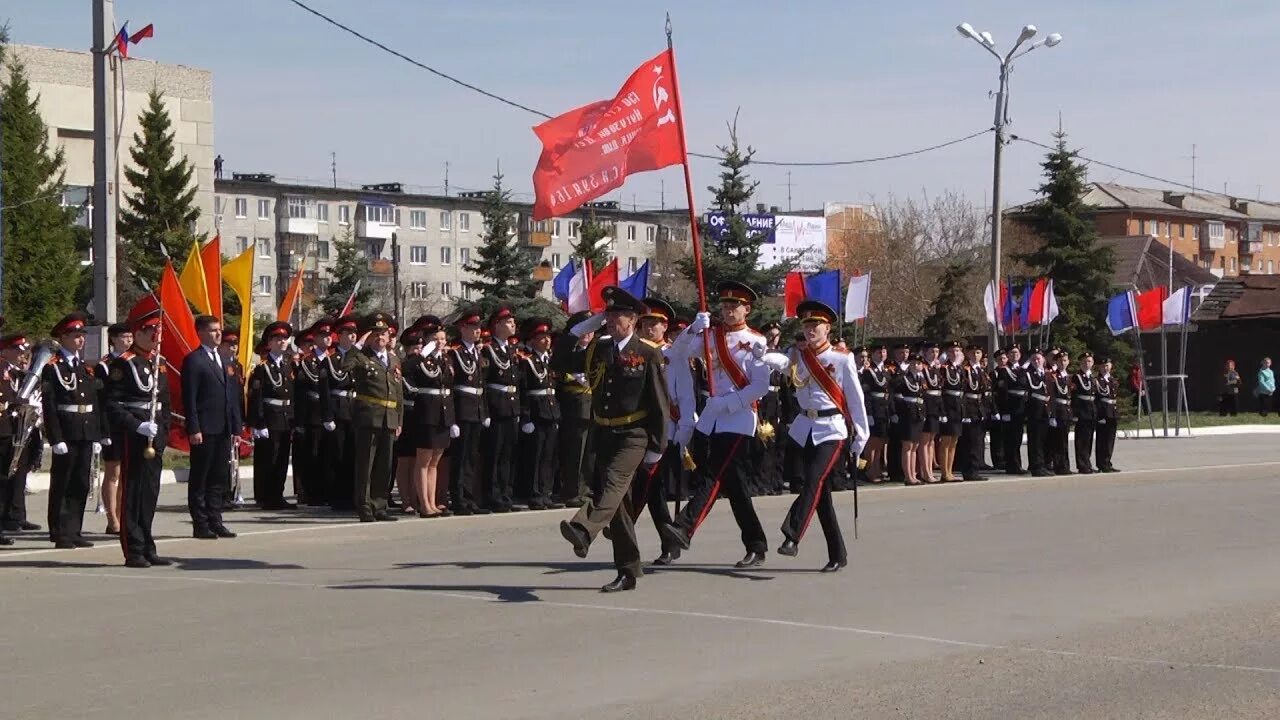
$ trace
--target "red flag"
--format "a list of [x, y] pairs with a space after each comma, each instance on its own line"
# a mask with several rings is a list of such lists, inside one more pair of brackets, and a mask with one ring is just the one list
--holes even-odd
[[303, 267], [299, 267], [278, 309], [277, 320], [279, 321], [288, 322], [299, 297], [301, 291], [303, 275]]
[[153, 25], [149, 23], [144, 28], [128, 37], [129, 42], [133, 44], [138, 44], [143, 39], [153, 37], [154, 30]]
[[361, 280], [358, 279], [348, 300], [347, 300], [338, 317], [344, 317], [350, 315], [354, 310], [357, 297], [360, 287]]
[[1157, 329], [1161, 326], [1163, 319], [1163, 303], [1168, 295], [1167, 287], [1159, 286], [1147, 291], [1135, 295], [1135, 304], [1138, 323], [1141, 330], [1148, 330]]
[[621, 187], [629, 174], [654, 170], [684, 162], [673, 90], [675, 81], [672, 57], [668, 49], [641, 65], [627, 80], [612, 100], [603, 100], [580, 107], [536, 126], [534, 130], [543, 144], [543, 150], [533, 176], [536, 198], [533, 215], [535, 220], [564, 215], [586, 203]]
[[1048, 288], [1048, 279], [1043, 277], [1036, 280], [1029, 299], [1030, 306], [1027, 315], [1030, 325], [1042, 324], [1045, 320], [1045, 308], [1046, 292]]
[[207, 294], [210, 306], [209, 314], [216, 318], [221, 322], [223, 318], [222, 291], [222, 258], [220, 246], [220, 235], [216, 235], [213, 239], [202, 247], [200, 251], [201, 264], [205, 281]]
[[790, 271], [786, 276], [784, 290], [784, 319], [797, 317], [798, 304], [804, 301], [806, 294], [804, 282], [804, 273], [797, 271]]
[[603, 312], [606, 305], [602, 297], [602, 291], [606, 286], [617, 285], [619, 281], [617, 258], [614, 258], [598, 273], [591, 278], [589, 287], [590, 307], [592, 312]]

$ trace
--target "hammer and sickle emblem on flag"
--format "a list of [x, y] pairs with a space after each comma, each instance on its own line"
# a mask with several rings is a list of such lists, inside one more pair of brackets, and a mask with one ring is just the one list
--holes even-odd
[[[655, 64], [652, 69], [653, 72], [656, 76], [652, 92], [655, 109], [660, 110], [664, 103], [670, 104], [670, 97], [668, 91], [664, 86], [665, 80], [663, 73], [664, 67], [660, 64]], [[659, 117], [657, 125], [661, 126], [668, 123], [674, 123], [675, 119], [674, 110], [669, 106], [665, 113]]]

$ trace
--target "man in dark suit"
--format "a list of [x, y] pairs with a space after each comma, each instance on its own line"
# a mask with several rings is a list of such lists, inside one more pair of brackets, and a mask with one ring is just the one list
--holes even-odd
[[201, 315], [194, 320], [201, 345], [183, 358], [181, 379], [183, 402], [187, 414], [186, 429], [191, 445], [191, 465], [188, 486], [188, 503], [195, 537], [207, 539], [211, 537], [235, 538], [235, 534], [224, 526], [222, 515], [222, 496], [230, 488], [230, 458], [233, 440], [242, 430], [241, 394], [234, 367], [227, 366], [218, 349], [222, 341], [221, 323], [213, 316]]
[[391, 475], [393, 442], [399, 436], [403, 418], [403, 389], [399, 359], [390, 348], [392, 320], [390, 314], [379, 312], [371, 315], [363, 324], [366, 338], [360, 351], [348, 353], [344, 359], [342, 370], [351, 375], [355, 394], [352, 412], [356, 435], [355, 454], [355, 493], [356, 509], [362, 522], [393, 521], [397, 519], [387, 513], [387, 477]]

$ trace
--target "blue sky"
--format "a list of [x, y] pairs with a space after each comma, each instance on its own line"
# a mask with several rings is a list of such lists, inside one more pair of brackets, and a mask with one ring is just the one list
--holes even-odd
[[[1272, 120], [1280, 111], [1270, 79], [1280, 59], [1280, 3], [1242, 0], [1222, 11], [1210, 4], [1173, 0], [839, 2], [831, 0], [705, 0], [685, 3], [525, 1], [308, 0], [309, 4], [400, 51], [477, 85], [553, 114], [612, 95], [631, 70], [663, 47], [663, 12], [671, 6], [690, 149], [709, 153], [726, 139], [726, 122], [739, 110], [739, 139], [756, 147], [759, 159], [801, 161], [859, 158], [903, 151], [970, 134], [991, 125], [995, 59], [953, 30], [964, 19], [1007, 48], [1026, 22], [1066, 38], [1056, 49], [1043, 48], [1020, 60], [1012, 78], [1011, 132], [1047, 142], [1060, 117], [1073, 145], [1098, 160], [1189, 183], [1192, 143], [1197, 144], [1197, 185], [1246, 197], [1280, 198]], [[447, 161], [453, 188], [486, 187], [499, 160], [511, 187], [526, 198], [539, 147], [530, 129], [538, 118], [461, 89], [350, 37], [282, 0], [117, 0], [116, 17], [135, 30], [153, 21], [157, 35], [132, 51], [136, 56], [213, 70], [217, 148], [231, 170], [322, 180], [329, 178], [331, 150], [337, 152], [338, 176], [345, 181], [441, 186]], [[956, 190], [985, 205], [990, 196], [991, 140], [989, 136], [909, 159], [849, 167], [790, 169], [795, 209]], [[86, 49], [90, 39], [90, 0], [18, 0], [0, 9], [17, 43]], [[683, 205], [682, 174], [675, 168], [632, 178], [615, 199], [657, 208], [664, 181], [666, 206]], [[1005, 151], [1005, 200], [1029, 200], [1039, 180], [1040, 150], [1017, 142]], [[756, 168], [759, 202], [787, 206], [786, 168]], [[694, 183], [702, 205], [718, 170], [712, 161], [693, 160]], [[1095, 167], [1091, 179], [1151, 186], [1158, 183]]]

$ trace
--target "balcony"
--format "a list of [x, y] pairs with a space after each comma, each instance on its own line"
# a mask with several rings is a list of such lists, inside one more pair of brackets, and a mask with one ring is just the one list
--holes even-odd
[[1239, 255], [1250, 255], [1261, 254], [1263, 251], [1263, 242], [1260, 240], [1251, 240], [1249, 241], [1239, 243]]
[[539, 282], [545, 282], [550, 281], [554, 278], [555, 270], [549, 265], [543, 264], [535, 267], [532, 274], [532, 279]]
[[1225, 248], [1226, 235], [1224, 223], [1217, 221], [1208, 221], [1203, 224], [1200, 233], [1200, 248], [1202, 251], [1221, 250]]
[[369, 271], [370, 275], [380, 277], [390, 277], [393, 273], [393, 265], [391, 261], [386, 259], [371, 259], [369, 262]]
[[527, 247], [544, 248], [551, 246], [551, 234], [548, 232], [522, 232], [521, 235], [522, 244]]
[[387, 223], [377, 220], [367, 220], [362, 217], [356, 222], [356, 237], [385, 240], [390, 240], [392, 236], [398, 228], [394, 223]]
[[277, 229], [279, 233], [286, 234], [316, 236], [319, 232], [317, 219], [313, 215], [310, 217], [299, 217], [283, 216], [278, 219]]
[[372, 239], [389, 240], [398, 229], [399, 223], [399, 210], [393, 206], [388, 204], [365, 202], [357, 210], [356, 236], [361, 238]]

